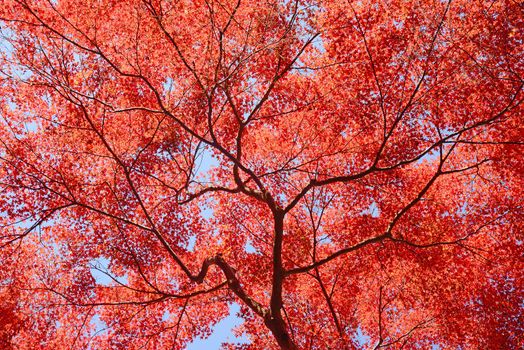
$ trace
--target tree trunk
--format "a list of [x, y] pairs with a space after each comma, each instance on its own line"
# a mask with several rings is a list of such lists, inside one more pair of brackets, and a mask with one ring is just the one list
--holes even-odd
[[298, 348], [291, 338], [288, 332], [287, 332], [285, 324], [281, 317], [272, 317], [265, 320], [265, 323], [272, 333], [281, 349], [286, 350], [298, 350]]

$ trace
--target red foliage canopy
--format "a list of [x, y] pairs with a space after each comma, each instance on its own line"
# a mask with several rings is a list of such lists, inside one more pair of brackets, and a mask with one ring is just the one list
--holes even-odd
[[[249, 345], [224, 345], [229, 348], [256, 349], [427, 349], [436, 344], [442, 349], [515, 349], [524, 347], [523, 229], [524, 53], [524, 7], [519, 1], [277, 0], [125, 0], [1, 0], [0, 113], [0, 266], [0, 345], [20, 349], [183, 349], [189, 341], [210, 333], [214, 324], [228, 314], [228, 305], [238, 302], [243, 323], [236, 331], [248, 339]], [[92, 276], [98, 268], [111, 282], [103, 284]]]

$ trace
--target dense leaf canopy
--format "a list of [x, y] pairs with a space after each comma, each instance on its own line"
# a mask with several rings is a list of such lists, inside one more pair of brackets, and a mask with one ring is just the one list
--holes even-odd
[[[524, 6], [516, 0], [383, 0], [121, 0], [1, 0], [0, 5], [0, 348], [10, 349], [182, 349], [195, 338], [206, 336], [236, 302], [244, 323], [235, 330], [248, 344], [224, 344], [225, 348], [258, 349], [461, 349], [516, 349], [524, 347], [524, 207], [524, 107]], [[104, 284], [96, 276], [106, 275]]]

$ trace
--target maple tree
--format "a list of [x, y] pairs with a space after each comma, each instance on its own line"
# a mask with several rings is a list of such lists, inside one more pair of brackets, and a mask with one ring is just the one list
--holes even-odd
[[[230, 303], [238, 303], [243, 324], [234, 331], [247, 338], [248, 344], [223, 344], [228, 348], [255, 349], [429, 349], [516, 349], [524, 346], [523, 230], [524, 52], [524, 7], [519, 1], [277, 0], [185, 0], [171, 1], [1, 0], [0, 114], [0, 240], [0, 345], [8, 349], [183, 349], [192, 339], [209, 335], [216, 323], [228, 315]], [[94, 269], [107, 276], [109, 283], [101, 283], [93, 277]]]

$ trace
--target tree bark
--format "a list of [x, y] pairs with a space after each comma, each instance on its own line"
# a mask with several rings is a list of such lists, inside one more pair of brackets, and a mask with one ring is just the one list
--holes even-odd
[[289, 334], [281, 312], [283, 304], [282, 299], [282, 287], [285, 274], [282, 262], [282, 248], [284, 229], [284, 218], [285, 214], [282, 210], [274, 208], [273, 212], [274, 218], [274, 231], [273, 262], [273, 280], [272, 293], [270, 303], [270, 312], [264, 321], [266, 325], [270, 330], [274, 336], [281, 349], [286, 350], [298, 350], [298, 348], [293, 341]]
[[269, 328], [276, 340], [281, 349], [286, 350], [298, 350], [298, 348], [291, 338], [287, 330], [284, 322], [281, 316], [275, 317], [268, 317], [265, 321], [266, 326]]

